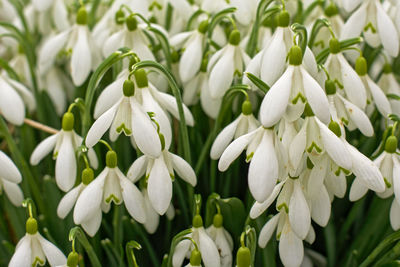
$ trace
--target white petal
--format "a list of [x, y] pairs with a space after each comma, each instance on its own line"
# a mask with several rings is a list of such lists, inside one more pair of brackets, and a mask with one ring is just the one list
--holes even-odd
[[264, 127], [271, 127], [277, 123], [281, 118], [285, 112], [288, 104], [291, 91], [292, 83], [292, 79], [294, 68], [291, 66], [289, 66], [283, 75], [279, 79], [270, 89], [263, 99], [260, 109], [260, 120]]
[[342, 0], [342, 5], [344, 9], [348, 12], [350, 12], [354, 10], [361, 2], [362, 4], [362, 0]]
[[77, 86], [81, 86], [88, 76], [92, 68], [92, 59], [91, 50], [89, 46], [88, 31], [87, 26], [78, 26], [78, 34], [76, 43], [73, 48], [71, 58], [71, 76], [74, 84]]
[[215, 65], [211, 70], [209, 78], [209, 87], [212, 98], [222, 98], [225, 93], [229, 88], [233, 80], [235, 68], [234, 70], [234, 59], [235, 47], [228, 44], [228, 46], [221, 56], [221, 58], [217, 61]]
[[144, 203], [144, 199], [141, 193], [135, 185], [125, 177], [124, 177], [122, 173], [118, 170], [118, 175], [120, 179], [120, 183], [122, 191], [122, 195], [124, 200], [125, 205], [130, 215], [137, 221], [143, 224], [146, 220], [146, 215]]
[[80, 193], [83, 188], [81, 188], [85, 185], [81, 184], [80, 185], [76, 187], [67, 193], [60, 201], [57, 208], [57, 215], [62, 219], [64, 219], [72, 209], [74, 206]]
[[274, 216], [265, 224], [261, 230], [259, 235], [258, 244], [261, 248], [265, 248], [265, 247], [272, 236], [276, 228], [279, 221], [280, 215], [280, 213], [278, 213], [278, 214]]
[[7, 121], [13, 124], [18, 125], [22, 125], [25, 117], [25, 106], [22, 99], [16, 91], [7, 83], [4, 80], [0, 79], [0, 111]]
[[147, 159], [148, 158], [144, 155], [135, 160], [129, 169], [127, 174], [127, 178], [128, 178], [134, 183], [138, 181], [145, 173], [146, 168], [148, 163]]
[[18, 169], [13, 162], [4, 152], [0, 151], [0, 177], [14, 183], [20, 183], [22, 179], [21, 175]]
[[82, 227], [88, 235], [92, 237], [96, 234], [99, 229], [101, 225], [102, 216], [102, 212], [101, 209], [98, 209], [88, 220], [84, 221], [81, 223]]
[[387, 98], [383, 92], [381, 88], [374, 83], [367, 75], [365, 78], [371, 93], [376, 106], [380, 113], [385, 117], [391, 113], [391, 107], [389, 102]]
[[271, 194], [265, 201], [261, 203], [259, 202], [255, 202], [252, 207], [249, 214], [250, 218], [254, 219], [260, 216], [274, 201], [280, 192], [283, 185], [284, 185], [285, 181], [283, 181], [281, 182], [275, 186]]
[[289, 158], [293, 168], [297, 169], [301, 162], [301, 160], [305, 151], [306, 147], [307, 137], [307, 128], [308, 120], [307, 117], [302, 127], [295, 137], [293, 139], [289, 147]]
[[174, 170], [175, 170], [180, 177], [194, 187], [195, 187], [197, 182], [196, 175], [192, 167], [182, 158], [172, 153], [168, 153], [171, 157]]
[[124, 83], [125, 79], [121, 78], [117, 78], [117, 79], [106, 87], [101, 93], [97, 100], [94, 111], [94, 115], [93, 115], [95, 119], [99, 118], [101, 114], [102, 114], [108, 110], [120, 100], [123, 96], [122, 88]]
[[218, 135], [214, 141], [214, 142], [211, 148], [210, 154], [211, 158], [215, 160], [219, 159], [226, 148], [232, 140], [234, 137], [239, 121], [240, 117], [238, 117], [238, 118], [224, 128]]
[[208, 236], [204, 229], [199, 229], [199, 249], [201, 253], [203, 263], [205, 267], [219, 267], [220, 265], [220, 258], [218, 250], [215, 244], [212, 239]]
[[154, 160], [154, 164], [150, 173], [148, 181], [148, 188], [147, 186], [149, 198], [155, 210], [161, 215], [165, 213], [168, 208], [172, 198], [172, 183], [170, 175], [166, 166], [162, 158], [158, 158]]
[[105, 42], [103, 45], [102, 52], [104, 56], [104, 57], [108, 57], [111, 54], [116, 51], [123, 46], [124, 40], [126, 38], [127, 32], [126, 30], [120, 30], [111, 35]]
[[279, 254], [282, 262], [284, 266], [291, 267], [301, 266], [300, 265], [303, 259], [304, 254], [304, 250], [302, 240], [297, 237], [290, 227], [289, 223], [286, 223], [282, 231], [279, 244]]
[[325, 187], [326, 186], [322, 186], [316, 195], [314, 195], [311, 199], [311, 215], [313, 220], [318, 224], [324, 228], [327, 224], [329, 220], [331, 211], [331, 204], [330, 200], [329, 195]]
[[21, 206], [23, 199], [23, 193], [21, 189], [17, 184], [6, 181], [8, 180], [4, 180], [2, 181], [4, 188], [4, 190], [5, 192], [12, 204], [18, 207]]
[[22, 238], [20, 242], [19, 242], [15, 252], [10, 261], [8, 266], [11, 267], [31, 267], [32, 265], [31, 252], [31, 240], [30, 235], [27, 234], [27, 235]]
[[60, 249], [59, 249], [53, 244], [47, 240], [45, 239], [39, 234], [38, 237], [40, 243], [42, 247], [42, 249], [48, 261], [51, 266], [63, 265], [67, 263], [67, 259]]
[[100, 116], [93, 124], [89, 130], [87, 134], [85, 142], [86, 146], [90, 148], [94, 146], [100, 139], [110, 126], [113, 121], [115, 115], [118, 107], [118, 103], [117, 103], [107, 111]]
[[349, 196], [350, 201], [357, 201], [363, 197], [368, 191], [368, 189], [362, 182], [360, 178], [355, 178], [357, 179], [354, 179], [353, 183], [351, 186]]
[[352, 38], [360, 36], [361, 33], [366, 24], [367, 14], [367, 5], [363, 5], [358, 9], [356, 10], [346, 22], [342, 29], [341, 40], [349, 39]]
[[400, 206], [396, 200], [394, 199], [391, 206], [390, 211], [390, 222], [392, 227], [396, 232], [400, 227]]
[[358, 107], [340, 96], [340, 97], [343, 102], [348, 114], [349, 114], [351, 120], [363, 134], [363, 135], [368, 136], [372, 136], [374, 132], [374, 130], [370, 121], [367, 115]]
[[394, 24], [388, 15], [383, 9], [380, 3], [376, 1], [377, 15], [377, 29], [383, 46], [385, 50], [390, 56], [395, 57], [399, 54], [399, 36]]
[[47, 71], [50, 66], [52, 66], [55, 60], [57, 55], [64, 46], [67, 41], [70, 31], [66, 30], [54, 36], [47, 40], [41, 48], [38, 55], [39, 67], [41, 73], [43, 73]]
[[203, 37], [204, 35], [200, 33], [194, 33], [193, 39], [189, 41], [181, 57], [179, 65], [179, 74], [181, 79], [183, 83], [185, 83], [194, 77], [197, 72], [199, 71], [202, 60], [203, 53], [202, 49]]
[[175, 248], [174, 253], [172, 256], [172, 263], [173, 267], [181, 267], [187, 253], [191, 245], [192, 244], [190, 240], [185, 239], [180, 242], [179, 242]]
[[30, 164], [32, 165], [36, 165], [48, 154], [53, 150], [57, 140], [58, 134], [55, 134], [48, 137], [42, 141], [37, 145], [30, 158]]
[[23, 84], [12, 79], [8, 79], [9, 84], [16, 90], [28, 107], [29, 110], [32, 111], [35, 109], [36, 105], [36, 101], [34, 96], [30, 90]]
[[69, 191], [73, 186], [75, 182], [76, 178], [77, 166], [75, 155], [74, 147], [72, 137], [72, 132], [69, 133], [65, 132], [60, 149], [59, 149], [56, 161], [55, 171], [55, 175], [56, 181], [58, 187], [65, 192]]
[[397, 155], [393, 154], [392, 158], [393, 162], [393, 186], [395, 197], [395, 198], [400, 205], [400, 163], [397, 157]]
[[289, 218], [290, 224], [294, 232], [302, 239], [304, 239], [309, 231], [310, 225], [311, 225], [310, 210], [309, 208], [301, 187], [300, 180], [299, 182], [298, 179], [294, 181], [293, 193], [290, 199], [289, 208]]

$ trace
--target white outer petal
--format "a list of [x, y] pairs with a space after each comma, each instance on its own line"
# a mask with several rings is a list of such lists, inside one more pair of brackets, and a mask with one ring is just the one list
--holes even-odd
[[188, 162], [187, 162], [182, 158], [172, 153], [169, 153], [170, 157], [171, 156], [173, 168], [182, 179], [187, 182], [194, 187], [195, 187], [197, 182], [196, 175], [193, 169]]
[[147, 187], [149, 198], [151, 202], [154, 209], [162, 216], [167, 210], [171, 201], [172, 197], [172, 183], [171, 178], [166, 165], [161, 157], [154, 160], [154, 164], [150, 172], [148, 180], [148, 187]]
[[40, 234], [38, 234], [38, 238], [40, 243], [42, 247], [42, 249], [48, 261], [51, 266], [63, 265], [67, 263], [67, 259], [60, 249], [59, 249], [53, 244], [47, 240], [43, 238]]
[[259, 234], [258, 244], [261, 248], [265, 248], [268, 242], [271, 238], [276, 228], [280, 218], [281, 213], [279, 213], [274, 216], [264, 225]]
[[92, 68], [92, 53], [89, 44], [88, 36], [89, 32], [88, 31], [87, 26], [78, 26], [78, 33], [77, 40], [73, 48], [71, 58], [71, 76], [74, 84], [77, 86], [81, 86], [88, 76]]
[[60, 149], [59, 149], [56, 161], [55, 170], [55, 174], [56, 182], [58, 187], [65, 192], [69, 191], [73, 186], [75, 182], [76, 178], [77, 166], [75, 154], [75, 149], [72, 138], [73, 138], [72, 133], [64, 132], [63, 138]]
[[210, 157], [215, 160], [219, 159], [224, 151], [227, 147], [234, 137], [238, 124], [240, 120], [240, 117], [236, 119], [231, 123], [226, 126], [218, 135], [215, 139], [210, 152]]
[[13, 162], [4, 152], [0, 151], [0, 177], [4, 179], [13, 183], [19, 183], [22, 181], [22, 177], [18, 169]]
[[399, 35], [393, 22], [388, 15], [383, 9], [380, 3], [376, 1], [377, 15], [377, 29], [383, 46], [385, 50], [390, 56], [395, 57], [399, 54]]
[[310, 210], [308, 204], [302, 191], [300, 182], [298, 179], [294, 181], [293, 193], [290, 199], [289, 208], [289, 219], [292, 229], [300, 239], [304, 239], [308, 234], [311, 223]]

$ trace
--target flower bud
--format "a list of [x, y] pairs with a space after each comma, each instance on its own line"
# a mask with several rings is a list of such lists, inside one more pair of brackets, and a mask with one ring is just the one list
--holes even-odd
[[240, 42], [241, 41], [240, 32], [238, 30], [234, 30], [230, 33], [229, 38], [229, 42], [232, 46], [233, 45], [237, 46]]
[[134, 81], [129, 80], [125, 80], [123, 84], [123, 92], [124, 96], [129, 97], [133, 96], [135, 92], [135, 86], [133, 82]]
[[137, 28], [137, 24], [138, 24], [137, 20], [134, 15], [130, 14], [132, 15], [129, 15], [126, 19], [126, 25], [129, 31], [135, 31]]
[[88, 185], [94, 178], [94, 173], [92, 168], [88, 167], [86, 168], [82, 171], [82, 177], [81, 175], [82, 181], [82, 182], [84, 185]]
[[295, 45], [293, 46], [292, 46], [289, 52], [289, 64], [292, 65], [297, 66], [302, 64], [303, 55], [302, 51], [300, 47], [296, 45]]
[[192, 222], [194, 228], [199, 228], [203, 226], [203, 221], [201, 216], [197, 214], [197, 215], [194, 216]]
[[395, 136], [391, 136], [387, 138], [385, 145], [385, 151], [388, 153], [395, 153], [397, 149], [398, 145], [398, 141], [396, 137]]
[[106, 155], [106, 166], [109, 168], [113, 168], [117, 167], [117, 156], [116, 152], [111, 150], [112, 151], [108, 151]]
[[314, 116], [314, 114], [309, 104], [310, 103], [306, 103], [303, 113], [305, 117], [310, 117]]
[[87, 12], [84, 6], [80, 7], [77, 13], [76, 22], [77, 24], [82, 25], [86, 25], [87, 23]]
[[367, 64], [366, 59], [362, 56], [361, 56], [357, 58], [355, 66], [356, 71], [359, 76], [363, 76], [367, 74]]
[[281, 27], [288, 27], [290, 23], [290, 14], [285, 10], [284, 10], [280, 12], [278, 16], [278, 26]]
[[26, 221], [26, 231], [28, 234], [33, 235], [37, 233], [38, 229], [38, 227], [37, 220], [31, 217]]
[[244, 115], [248, 115], [252, 114], [252, 105], [250, 101], [249, 100], [245, 100], [242, 104], [242, 112]]
[[328, 128], [334, 133], [335, 133], [336, 136], [341, 137], [341, 131], [340, 127], [338, 123], [334, 121], [331, 121], [329, 124]]
[[146, 72], [144, 69], [138, 69], [138, 70], [134, 72], [135, 79], [137, 84], [139, 88], [144, 88], [148, 86], [148, 80]]
[[341, 50], [340, 51], [341, 46], [340, 48], [340, 43], [338, 39], [336, 38], [331, 38], [329, 42], [329, 45], [330, 53], [335, 54], [339, 53]]
[[115, 20], [116, 24], [120, 25], [123, 24], [124, 21], [123, 20], [125, 15], [123, 11], [122, 10], [118, 10], [115, 14]]
[[236, 261], [237, 267], [250, 267], [251, 265], [251, 253], [249, 248], [245, 247], [240, 247], [238, 250], [236, 257]]
[[214, 215], [213, 219], [213, 223], [214, 227], [219, 228], [223, 226], [223, 216], [220, 214], [218, 213]]
[[200, 23], [198, 27], [198, 31], [203, 34], [205, 34], [207, 32], [208, 28], [208, 20], [204, 20], [201, 22]]
[[190, 261], [190, 265], [193, 266], [201, 266], [201, 254], [199, 250], [195, 249], [191, 252]]
[[336, 92], [336, 86], [334, 81], [329, 79], [328, 78], [325, 82], [325, 90], [328, 96], [329, 95], [334, 95]]
[[79, 254], [76, 252], [70, 252], [67, 259], [67, 266], [70, 267], [77, 267], [79, 262]]
[[62, 122], [62, 129], [65, 131], [72, 131], [74, 126], [74, 117], [73, 113], [69, 112], [67, 112], [63, 115]]

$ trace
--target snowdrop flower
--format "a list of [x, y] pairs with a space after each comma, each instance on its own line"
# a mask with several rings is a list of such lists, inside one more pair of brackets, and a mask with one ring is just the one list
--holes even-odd
[[10, 78], [4, 71], [0, 73], [0, 111], [6, 120], [13, 124], [18, 125], [22, 125], [24, 121], [25, 115], [25, 103], [30, 111], [33, 111], [36, 107], [35, 99], [33, 95], [26, 86], [19, 82]]
[[28, 85], [28, 86], [32, 87], [32, 83], [30, 73], [28, 61], [26, 55], [24, 54], [21, 46], [19, 46], [18, 53], [10, 60], [9, 64], [16, 73], [18, 76], [21, 82]]
[[[62, 128], [59, 132], [48, 137], [41, 142], [34, 150], [30, 158], [31, 165], [36, 165], [49, 153], [53, 150], [53, 157], [56, 161], [55, 172], [55, 178], [58, 187], [65, 192], [69, 191], [73, 186], [75, 184], [76, 178], [77, 167], [75, 151], [82, 143], [82, 138], [73, 130], [74, 124], [74, 115], [70, 112], [66, 112], [63, 117], [62, 122]], [[89, 159], [92, 165], [97, 169], [98, 163], [96, 155], [93, 149], [89, 149], [88, 154]]]
[[360, 56], [356, 62], [356, 72], [360, 77], [366, 89], [367, 95], [367, 102], [370, 108], [372, 107], [372, 102], [376, 106], [378, 110], [385, 118], [392, 113], [390, 104], [386, 96], [383, 92], [381, 88], [370, 78], [367, 72], [367, 63], [364, 57]]
[[[390, 65], [386, 63], [383, 69], [383, 72], [378, 82], [378, 86], [383, 90], [386, 95], [390, 94], [400, 96], [400, 85], [397, 81], [393, 73]], [[400, 116], [400, 104], [399, 100], [395, 99], [389, 99], [390, 105], [393, 113], [399, 116]]]
[[203, 51], [205, 47], [206, 34], [208, 27], [208, 20], [203, 20], [199, 25], [197, 29], [192, 31], [180, 33], [171, 38], [170, 44], [176, 48], [174, 49], [183, 49], [183, 52], [180, 58], [179, 65], [179, 76], [182, 83], [186, 83], [192, 79], [199, 72], [202, 63]]
[[73, 83], [76, 87], [82, 85], [89, 75], [92, 69], [97, 66], [100, 59], [99, 50], [96, 46], [91, 34], [87, 25], [87, 12], [85, 8], [81, 7], [78, 12], [75, 25], [68, 29], [56, 35], [51, 37], [44, 43], [39, 52], [38, 60], [39, 62], [39, 69], [41, 73], [46, 72], [53, 64], [59, 52], [63, 49], [66, 51], [72, 50], [70, 65], [70, 71]]
[[35, 10], [38, 11], [37, 18], [38, 23], [40, 31], [45, 34], [49, 32], [53, 23], [57, 30], [62, 31], [67, 30], [70, 26], [68, 15], [68, 11], [65, 4], [63, 0], [33, 0], [32, 3]]
[[221, 267], [231, 267], [233, 260], [232, 254], [233, 246], [233, 241], [231, 235], [224, 229], [223, 224], [223, 218], [221, 214], [218, 213], [214, 215], [213, 224], [209, 226], [206, 230], [207, 234], [211, 237], [219, 251], [221, 262]]
[[77, 252], [73, 251], [71, 252], [70, 252], [67, 258], [67, 263], [63, 265], [59, 265], [55, 267], [78, 267], [79, 259], [79, 254]]
[[[270, 86], [274, 85], [284, 71], [287, 65], [286, 58], [292, 47], [294, 34], [289, 26], [290, 20], [290, 14], [286, 11], [282, 11], [278, 16], [278, 26], [268, 44], [249, 62], [246, 72], [252, 73], [263, 80], [267, 84]], [[310, 49], [307, 46], [304, 56], [304, 66], [313, 77], [316, 77], [317, 73], [317, 65], [314, 57]], [[251, 83], [246, 76], [244, 80], [244, 84], [251, 84]]]
[[[147, 191], [151, 205], [158, 214], [163, 215], [168, 209], [170, 205], [172, 197], [172, 179], [174, 179], [174, 171], [185, 181], [194, 187], [197, 182], [196, 176], [191, 166], [182, 158], [168, 151], [168, 147], [163, 147], [163, 150], [159, 157], [154, 158], [150, 156], [144, 155], [138, 158], [131, 166], [128, 172], [127, 176], [132, 182], [136, 182], [146, 173]], [[160, 136], [162, 141], [163, 139], [162, 134]]]
[[290, 49], [289, 56], [289, 65], [287, 69], [281, 77], [270, 89], [265, 96], [260, 108], [260, 121], [264, 127], [273, 127], [283, 116], [290, 121], [295, 121], [302, 115], [307, 100], [313, 112], [320, 120], [327, 124], [330, 119], [329, 109], [325, 108], [329, 106], [328, 100], [323, 90], [318, 83], [307, 71], [302, 64], [302, 49], [298, 46], [294, 46]]
[[102, 49], [104, 57], [106, 57], [117, 50], [122, 47], [129, 47], [134, 52], [143, 60], [155, 60], [155, 59], [149, 47], [149, 42], [145, 34], [143, 29], [145, 25], [139, 24], [135, 16], [131, 14], [125, 19], [126, 27], [117, 31], [107, 38]]
[[35, 267], [39, 264], [42, 267], [46, 262], [46, 258], [48, 261], [50, 266], [55, 266], [62, 265], [66, 264], [67, 260], [63, 253], [54, 245], [43, 237], [38, 231], [38, 227], [36, 219], [30, 217], [26, 223], [26, 233], [24, 237], [18, 242], [15, 252], [10, 261], [8, 267], [29, 267], [33, 266]]
[[349, 130], [359, 129], [363, 135], [368, 136], [372, 136], [374, 132], [373, 127], [367, 115], [360, 108], [344, 98], [341, 94], [337, 92], [336, 85], [334, 81], [328, 79], [325, 82], [325, 89], [328, 96], [330, 111], [333, 117], [335, 116], [341, 124], [349, 128]]
[[344, 25], [341, 37], [342, 40], [357, 37], [363, 32], [366, 42], [371, 46], [375, 48], [382, 44], [386, 52], [391, 56], [396, 57], [399, 51], [399, 36], [394, 24], [388, 15], [384, 10], [380, 1], [378, 0], [368, 0], [364, 1], [360, 0], [348, 0], [345, 2], [353, 2], [351, 5], [355, 6], [362, 3], [360, 7], [353, 13]]
[[[203, 226], [203, 221], [200, 215], [194, 215], [193, 222], [192, 232], [186, 237], [192, 238], [197, 245], [198, 249], [200, 252], [202, 261], [205, 267], [221, 267], [221, 262], [219, 254], [218, 249], [214, 242], [207, 233]], [[178, 243], [172, 256], [172, 263], [173, 267], [178, 267], [182, 266], [182, 264], [188, 251], [193, 251], [193, 246], [190, 240], [185, 239]]]
[[130, 215], [137, 221], [144, 224], [146, 220], [146, 215], [143, 197], [138, 188], [130, 181], [124, 175], [117, 166], [117, 154], [113, 151], [109, 150], [106, 155], [106, 166], [96, 179], [85, 188], [83, 190], [77, 199], [73, 215], [75, 223], [85, 225], [88, 229], [87, 233], [92, 236], [96, 233], [100, 226], [102, 215], [102, 210], [108, 213], [112, 201], [114, 204], [119, 205], [123, 202]]
[[11, 202], [13, 204], [20, 207], [23, 200], [23, 193], [18, 185], [22, 180], [21, 174], [18, 169], [9, 157], [4, 153], [0, 150], [0, 193], [3, 189], [4, 191]]
[[250, 100], [245, 100], [242, 105], [242, 113], [233, 122], [228, 125], [219, 133], [214, 142], [211, 148], [210, 157], [215, 160], [219, 159], [222, 154], [226, 148], [233, 140], [258, 128], [259, 123], [252, 113], [252, 106]]
[[240, 40], [240, 32], [237, 30], [233, 30], [230, 34], [229, 39], [229, 43], [224, 47], [220, 50], [215, 53], [210, 59], [208, 66], [209, 80], [209, 87], [210, 93], [213, 98], [222, 98], [226, 91], [228, 90], [234, 79], [236, 73], [242, 74], [244, 68], [248, 63], [250, 59], [243, 49], [239, 46]]

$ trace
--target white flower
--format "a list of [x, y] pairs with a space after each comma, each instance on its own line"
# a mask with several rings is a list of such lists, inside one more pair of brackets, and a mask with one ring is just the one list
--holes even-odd
[[[384, 70], [378, 82], [378, 86], [383, 90], [386, 95], [391, 94], [395, 95], [400, 96], [400, 85], [397, 81], [391, 69], [390, 65], [386, 64], [384, 67]], [[400, 116], [400, 101], [396, 99], [389, 99], [390, 105], [393, 113], [399, 116]]]
[[290, 64], [285, 72], [279, 79], [270, 89], [265, 96], [260, 108], [260, 121], [264, 127], [273, 127], [284, 116], [289, 121], [295, 121], [300, 117], [304, 110], [305, 105], [307, 101], [315, 115], [326, 124], [329, 123], [330, 117], [329, 109], [326, 108], [329, 106], [328, 100], [323, 90], [316, 80], [312, 77], [302, 65], [301, 50], [299, 46], [293, 46], [289, 55]]
[[163, 150], [159, 157], [154, 158], [146, 155], [144, 155], [138, 158], [131, 166], [128, 172], [127, 176], [132, 182], [136, 182], [146, 173], [147, 191], [150, 202], [155, 211], [162, 216], [167, 211], [170, 205], [172, 197], [172, 180], [174, 177], [174, 170], [184, 180], [194, 187], [197, 182], [196, 176], [191, 166], [182, 158], [168, 151], [168, 148]]
[[22, 125], [24, 121], [25, 115], [25, 103], [31, 112], [36, 108], [36, 102], [34, 97], [32, 93], [21, 83], [17, 81], [10, 78], [5, 72], [0, 72], [0, 112], [4, 116], [6, 120], [13, 124], [18, 125]]
[[33, 0], [32, 3], [35, 10], [37, 11], [36, 16], [36, 23], [38, 24], [40, 32], [47, 35], [51, 30], [53, 24], [57, 29], [57, 30], [61, 31], [65, 30], [70, 27], [69, 17], [68, 16], [68, 11], [65, 2], [61, 0]]
[[[76, 179], [77, 165], [75, 151], [81, 144], [83, 139], [73, 130], [74, 119], [72, 113], [68, 112], [64, 114], [62, 125], [62, 128], [59, 132], [48, 137], [37, 145], [30, 158], [31, 165], [36, 165], [48, 154], [53, 150], [53, 159], [56, 159], [55, 174], [56, 182], [58, 187], [65, 192], [70, 190], [75, 183]], [[93, 167], [97, 169], [98, 163], [96, 155], [93, 149], [88, 149], [88, 156]]]
[[354, 2], [355, 5], [362, 2], [361, 6], [350, 16], [343, 28], [341, 40], [357, 37], [363, 32], [366, 41], [371, 47], [377, 48], [381, 43], [389, 55], [395, 57], [398, 55], [399, 49], [399, 36], [394, 24], [388, 15], [384, 10], [379, 0], [368, 0], [364, 1], [358, 0], [347, 0], [347, 2]]
[[86, 227], [85, 231], [92, 236], [95, 234], [100, 226], [102, 215], [102, 211], [107, 212], [109, 211], [111, 202], [113, 202], [117, 205], [119, 205], [123, 202], [130, 215], [137, 221], [144, 224], [146, 220], [146, 215], [143, 197], [140, 191], [132, 182], [127, 179], [117, 166], [117, 157], [115, 151], [108, 151], [106, 157], [106, 166], [103, 171], [99, 174], [95, 180], [85, 187], [77, 199], [73, 215], [75, 224], [81, 224]]
[[46, 258], [50, 266], [55, 266], [62, 265], [66, 264], [67, 260], [63, 253], [54, 245], [43, 237], [37, 230], [37, 223], [35, 219], [29, 218], [27, 222], [27, 232], [23, 238], [17, 244], [15, 252], [9, 263], [8, 267], [35, 267], [39, 264], [42, 267], [46, 262]]
[[232, 252], [233, 248], [233, 241], [231, 235], [224, 228], [222, 224], [223, 222], [221, 213], [214, 216], [213, 224], [209, 226], [206, 230], [207, 233], [215, 243], [215, 244], [218, 249], [220, 255], [221, 263], [221, 267], [231, 267], [233, 260]]
[[0, 191], [4, 190], [10, 201], [16, 206], [21, 206], [23, 199], [23, 193], [18, 185], [22, 180], [21, 174], [18, 169], [9, 157], [4, 153], [0, 150]]
[[225, 93], [229, 88], [233, 81], [236, 73], [241, 74], [244, 68], [248, 63], [250, 59], [243, 49], [239, 46], [240, 38], [240, 34], [238, 30], [233, 30], [230, 35], [228, 44], [220, 50], [215, 53], [210, 59], [208, 66], [209, 80], [209, 88], [212, 98], [222, 98]]

